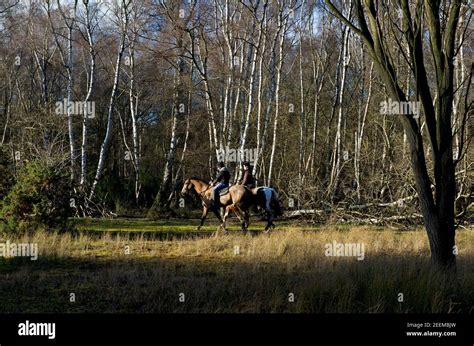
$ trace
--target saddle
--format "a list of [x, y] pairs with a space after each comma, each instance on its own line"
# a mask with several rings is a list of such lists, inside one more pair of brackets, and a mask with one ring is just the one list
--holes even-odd
[[229, 194], [229, 188], [231, 187], [227, 187], [219, 191], [219, 196], [222, 196], [227, 194], [228, 192]]
[[254, 195], [258, 195], [256, 194], [260, 191], [259, 190], [263, 188], [261, 185], [260, 187], [256, 187], [252, 189], [251, 189], [247, 187], [245, 188], [249, 191]]

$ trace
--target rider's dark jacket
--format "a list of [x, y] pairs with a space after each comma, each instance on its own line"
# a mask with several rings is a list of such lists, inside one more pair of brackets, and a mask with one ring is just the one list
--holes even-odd
[[230, 174], [229, 170], [225, 167], [219, 169], [218, 173], [215, 179], [214, 178], [214, 183], [223, 183], [228, 185], [230, 181]]
[[255, 180], [250, 169], [248, 170], [244, 170], [243, 172], [242, 185], [246, 186], [251, 189], [255, 188]]

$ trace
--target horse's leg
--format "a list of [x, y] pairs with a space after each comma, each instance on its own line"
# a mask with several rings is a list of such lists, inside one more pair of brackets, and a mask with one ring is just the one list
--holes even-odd
[[246, 210], [244, 214], [246, 229], [248, 230], [249, 225], [250, 221], [250, 211], [248, 210]]
[[244, 232], [248, 229], [246, 229], [245, 215], [240, 206], [236, 205], [235, 204], [233, 209], [238, 219], [241, 224], [242, 229]]
[[[271, 208], [270, 208], [272, 213], [270, 222], [272, 228], [275, 228], [275, 224], [273, 222], [276, 216], [281, 215], [281, 209], [280, 207], [277, 193], [273, 190], [272, 189], [271, 202], [273, 202], [274, 203], [270, 203]], [[272, 206], [273, 204], [273, 208]]]
[[270, 205], [271, 204], [272, 192], [271, 190], [267, 189], [266, 189], [264, 194], [265, 196], [265, 210], [267, 214], [267, 224], [265, 228], [265, 232], [267, 233], [272, 226], [273, 224], [273, 212]]
[[228, 205], [225, 209], [225, 214], [224, 212], [223, 220], [221, 226], [222, 230], [223, 228], [224, 233], [227, 233], [226, 224], [227, 219], [232, 211], [233, 211], [233, 207], [232, 205]]
[[223, 220], [221, 216], [221, 208], [217, 209], [213, 208], [211, 209], [214, 214], [220, 222], [220, 224], [218, 228], [217, 227], [216, 235], [217, 237], [219, 229], [222, 228], [222, 224]]
[[266, 209], [267, 219], [267, 224], [265, 228], [265, 233], [268, 233], [271, 227], [274, 226], [273, 223], [273, 214], [271, 210], [272, 209]]
[[200, 224], [197, 228], [198, 232], [200, 230], [203, 225], [205, 220], [207, 216], [209, 211], [209, 207], [206, 205], [203, 206], [203, 211], [201, 219], [201, 223]]
[[235, 208], [236, 210], [236, 214], [238, 218], [241, 223], [242, 229], [242, 231], [246, 232], [248, 231], [249, 219], [250, 215], [248, 210], [246, 210], [244, 211], [240, 206], [236, 205]]
[[214, 214], [221, 223], [223, 222], [223, 218], [222, 220], [220, 209], [218, 210], [213, 210], [213, 212]]

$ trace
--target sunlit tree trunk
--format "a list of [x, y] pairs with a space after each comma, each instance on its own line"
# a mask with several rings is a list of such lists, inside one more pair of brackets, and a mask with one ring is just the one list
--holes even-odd
[[279, 55], [276, 70], [275, 97], [275, 106], [273, 130], [273, 138], [268, 170], [267, 185], [271, 187], [272, 179], [272, 173], [276, 149], [279, 116], [280, 106], [280, 85], [282, 72], [283, 60], [283, 52], [284, 44], [288, 21], [288, 16], [284, 17], [283, 10], [284, 12], [284, 6], [280, 5], [280, 11], [278, 19], [278, 32], [279, 42], [278, 49]]
[[[354, 162], [354, 171], [356, 186], [357, 197], [360, 204], [361, 200], [361, 195], [360, 191], [361, 187], [360, 178], [360, 161], [362, 141], [363, 139], [366, 121], [372, 96], [372, 81], [373, 67], [374, 65], [372, 61], [370, 69], [368, 82], [369, 84], [367, 94], [367, 98], [365, 101], [365, 105], [364, 109], [363, 114], [358, 113], [358, 119], [357, 130], [355, 134], [355, 139]], [[364, 90], [366, 85], [363, 85]], [[365, 64], [365, 61], [362, 63]], [[364, 98], [361, 99], [364, 100]]]
[[[332, 164], [330, 178], [328, 188], [328, 194], [332, 200], [333, 199], [338, 189], [339, 177], [341, 170], [341, 150], [342, 134], [343, 112], [343, 105], [347, 68], [350, 62], [349, 41], [349, 34], [350, 32], [349, 27], [345, 26], [344, 28], [342, 48], [342, 68], [338, 92], [337, 100], [338, 113], [335, 137], [332, 152], [332, 158], [331, 160]], [[350, 8], [348, 17], [351, 17], [351, 4], [350, 1], [346, 6]]]
[[115, 65], [114, 80], [111, 93], [108, 107], [107, 124], [106, 133], [100, 148], [99, 159], [98, 158], [97, 168], [89, 197], [91, 199], [93, 198], [97, 185], [102, 176], [106, 161], [106, 157], [112, 134], [113, 126], [113, 115], [115, 100], [117, 92], [122, 59], [125, 46], [125, 40], [128, 23], [128, 10], [129, 0], [122, 0], [120, 3], [120, 40]]
[[[86, 37], [87, 39], [90, 64], [87, 82], [87, 93], [84, 101], [86, 105], [90, 102], [95, 83], [95, 53], [91, 23], [92, 17], [89, 0], [83, 0], [83, 4], [85, 9], [85, 23]], [[85, 107], [82, 119], [82, 130], [81, 153], [81, 161], [80, 184], [82, 186], [86, 185], [87, 181], [88, 155], [88, 140], [89, 118], [90, 116], [87, 112], [87, 107]]]

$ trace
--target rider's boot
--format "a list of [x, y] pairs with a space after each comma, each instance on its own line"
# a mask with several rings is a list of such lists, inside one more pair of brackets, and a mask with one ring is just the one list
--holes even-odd
[[219, 197], [214, 195], [214, 197], [211, 201], [211, 205], [210, 207], [211, 211], [212, 211], [216, 213], [218, 212], [219, 203], [218, 200]]

